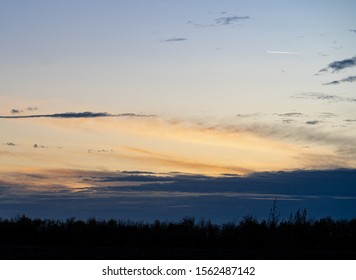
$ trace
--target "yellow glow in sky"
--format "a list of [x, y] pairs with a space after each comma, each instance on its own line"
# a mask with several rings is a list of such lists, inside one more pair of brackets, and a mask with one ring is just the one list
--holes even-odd
[[306, 144], [313, 145], [313, 150], [297, 142], [266, 135], [226, 123], [207, 127], [204, 123], [184, 120], [166, 120], [156, 117], [139, 118], [133, 117], [106, 117], [108, 118], [78, 119], [17, 119], [1, 120], [3, 126], [7, 126], [9, 130], [7, 136], [8, 141], [1, 146], [1, 171], [20, 171], [26, 168], [100, 170], [98, 171], [133, 170], [164, 172], [184, 172], [211, 175], [217, 175], [225, 173], [232, 173], [244, 175], [252, 172], [265, 171], [290, 170], [304, 168], [325, 168], [343, 165], [354, 165], [356, 162], [336, 154], [335, 147], [325, 144], [321, 145], [311, 142]]

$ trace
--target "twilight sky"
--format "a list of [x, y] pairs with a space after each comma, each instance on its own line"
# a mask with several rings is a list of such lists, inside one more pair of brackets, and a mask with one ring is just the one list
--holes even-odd
[[[70, 190], [75, 192], [83, 188], [97, 187], [90, 178], [99, 172], [112, 175], [123, 171], [152, 172], [147, 174], [199, 174], [203, 176], [220, 176], [224, 174], [248, 175], [253, 173], [304, 170], [330, 170], [342, 168], [356, 169], [356, 4], [354, 0], [322, 1], [188, 0], [72, 1], [0, 1], [0, 189], [5, 197], [21, 193], [20, 189], [33, 192]], [[127, 180], [128, 185], [136, 185], [131, 180]], [[14, 186], [10, 193], [8, 186]], [[110, 181], [109, 185], [119, 183]]]

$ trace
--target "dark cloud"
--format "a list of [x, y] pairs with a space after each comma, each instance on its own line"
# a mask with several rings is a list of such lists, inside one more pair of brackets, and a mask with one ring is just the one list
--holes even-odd
[[127, 171], [125, 170], [120, 172], [123, 174], [139, 175], [155, 175], [153, 174], [159, 175], [159, 173], [152, 172], [146, 171]]
[[97, 112], [99, 113], [93, 112], [65, 112], [67, 113], [47, 114], [30, 115], [14, 116], [0, 116], [0, 118], [4, 119], [9, 118], [7, 119], [20, 118], [66, 118], [70, 119], [81, 118], [91, 118], [110, 117], [138, 117], [136, 118], [145, 117], [154, 117], [154, 115], [137, 114], [133, 113], [113, 114], [108, 113], [104, 112]]
[[356, 29], [351, 29], [348, 31], [355, 33], [356, 35]]
[[[193, 215], [198, 219], [205, 218], [220, 223], [239, 219], [248, 214], [252, 215], [259, 219], [267, 217], [273, 201], [277, 198], [279, 211], [287, 219], [290, 213], [300, 208], [307, 208], [309, 216], [317, 217], [331, 215], [335, 218], [352, 218], [356, 210], [356, 189], [353, 185], [356, 180], [356, 170], [348, 169], [338, 169], [321, 171], [317, 170], [311, 171], [302, 170], [290, 172], [269, 172], [255, 173], [245, 177], [228, 174], [226, 176], [214, 177], [195, 175], [175, 175], [170, 174], [142, 175], [137, 174], [133, 175], [117, 172], [102, 174], [94, 173], [96, 180], [91, 180], [90, 173], [79, 173], [73, 174], [73, 178], [89, 178], [90, 187], [80, 189], [57, 185], [48, 187], [44, 184], [43, 179], [39, 179], [38, 186], [34, 185], [28, 186], [33, 180], [28, 176], [16, 183], [0, 181], [0, 186], [2, 197], [0, 204], [3, 217], [13, 217], [17, 214], [25, 213], [26, 215], [47, 218], [65, 219], [73, 216], [86, 219], [90, 217], [129, 219], [136, 221], [174, 220]], [[47, 178], [48, 182], [54, 181], [52, 178]], [[57, 176], [61, 177], [62, 173], [58, 172]]]
[[249, 16], [227, 16], [225, 17], [221, 17], [216, 19], [215, 21], [217, 25], [227, 25], [235, 23], [242, 20], [246, 20], [250, 18]]
[[324, 72], [330, 71], [334, 73], [347, 68], [354, 67], [356, 66], [356, 56], [354, 56], [354, 57], [338, 61], [335, 61], [329, 64], [328, 65], [326, 68], [321, 69], [318, 73], [318, 74]]
[[182, 37], [174, 37], [164, 40], [166, 42], [179, 42], [186, 41], [189, 39]]
[[338, 84], [347, 82], [351, 83], [356, 81], [356, 76], [350, 76], [348, 77], [340, 80], [336, 80], [328, 83], [324, 83], [323, 85], [338, 85]]
[[49, 148], [43, 145], [34, 144], [33, 147], [34, 148], [40, 148], [44, 149], [45, 148]]
[[316, 125], [322, 123], [322, 121], [314, 120], [305, 122], [307, 125]]
[[331, 82], [322, 84], [325, 85], [335, 85], [340, 84], [340, 81], [333, 81]]
[[22, 110], [16, 109], [12, 109], [11, 112], [11, 114], [18, 114], [22, 112]]

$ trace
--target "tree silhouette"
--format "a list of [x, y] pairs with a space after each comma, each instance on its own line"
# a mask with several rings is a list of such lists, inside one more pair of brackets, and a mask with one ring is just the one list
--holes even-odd
[[219, 225], [205, 220], [197, 221], [192, 217], [186, 217], [177, 222], [164, 222], [157, 220], [151, 223], [116, 220], [99, 220], [92, 218], [85, 221], [70, 218], [65, 221], [44, 219], [32, 219], [24, 215], [9, 219], [0, 219], [0, 258], [41, 259], [104, 259], [117, 258], [148, 259], [153, 258], [192, 259], [196, 258], [201, 259], [235, 259], [239, 258], [252, 259], [309, 259], [313, 258], [322, 259], [356, 259], [356, 219], [348, 220], [334, 220], [330, 217], [311, 220], [307, 218], [307, 210], [299, 209], [286, 220], [280, 220], [280, 214], [275, 200], [267, 220], [258, 220], [248, 214], [239, 222], [231, 222]]

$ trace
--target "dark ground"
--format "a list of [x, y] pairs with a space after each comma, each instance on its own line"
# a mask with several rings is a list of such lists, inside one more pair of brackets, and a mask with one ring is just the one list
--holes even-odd
[[0, 259], [5, 260], [9, 259], [14, 260], [144, 260], [149, 259], [154, 260], [158, 259], [171, 260], [201, 260], [205, 260], [241, 259], [278, 260], [283, 259], [296, 260], [300, 259], [305, 260], [311, 260], [315, 259], [328, 260], [356, 259], [356, 252], [340, 251], [312, 250], [295, 250], [291, 251], [275, 250], [254, 250], [230, 248], [232, 249], [224, 248], [161, 248], [157, 247], [137, 248], [99, 247], [63, 246], [17, 246], [15, 245], [9, 246], [4, 245], [0, 247]]

